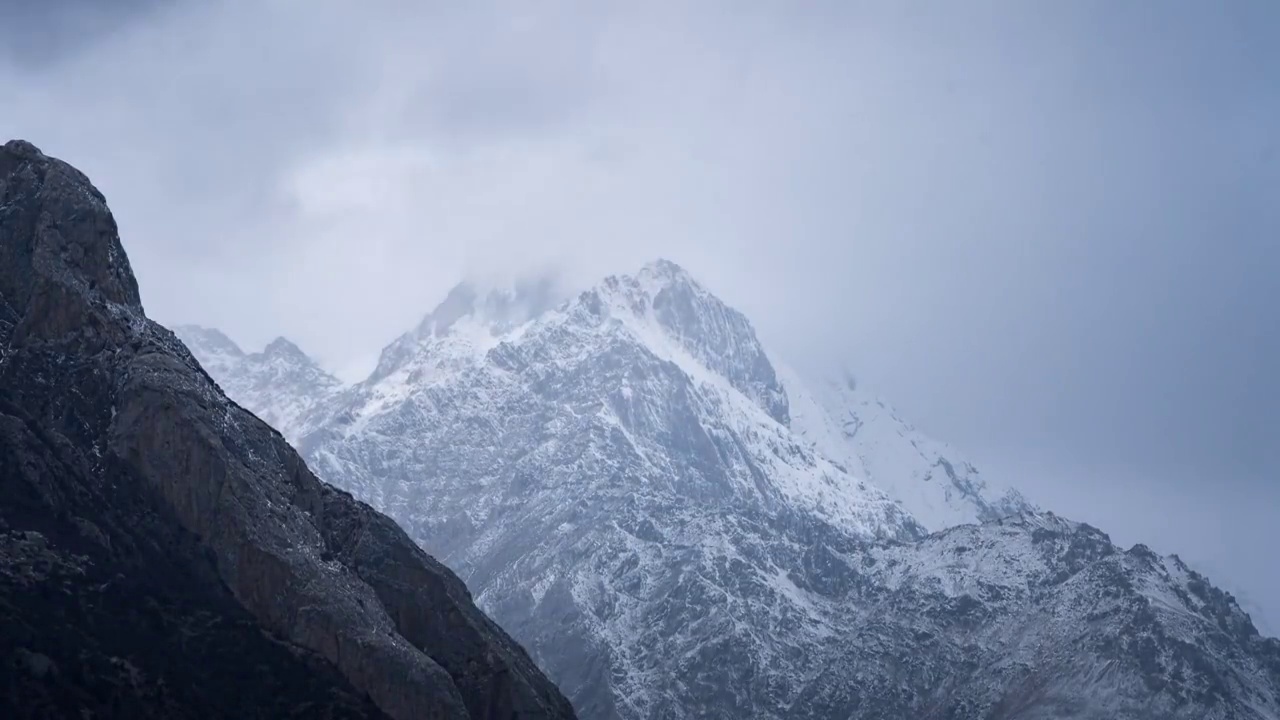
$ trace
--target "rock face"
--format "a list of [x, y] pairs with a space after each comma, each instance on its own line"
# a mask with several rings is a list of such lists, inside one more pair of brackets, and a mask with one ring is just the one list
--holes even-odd
[[315, 478], [278, 432], [224, 397], [175, 335], [145, 317], [132, 273], [104, 199], [80, 172], [16, 140], [0, 148], [0, 546], [0, 715], [7, 717], [96, 716], [177, 717], [571, 718], [571, 706], [516, 643], [475, 607], [463, 582], [416, 546], [390, 519]]
[[669, 262], [658, 262], [556, 304], [540, 293], [487, 295], [465, 286], [387, 349], [370, 379], [321, 400], [293, 433], [316, 472], [390, 513], [425, 547], [467, 578], [481, 604], [530, 649], [587, 718], [859, 718], [1107, 718], [1280, 718], [1280, 642], [1260, 637], [1236, 603], [1178, 561], [1140, 547], [1121, 551], [1102, 532], [1036, 510], [1014, 490], [984, 480], [949, 447], [928, 439], [851, 381], [810, 385], [765, 353], [749, 322]]

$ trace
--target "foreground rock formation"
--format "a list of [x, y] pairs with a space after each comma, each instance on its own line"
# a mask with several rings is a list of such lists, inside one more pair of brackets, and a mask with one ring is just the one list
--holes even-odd
[[524, 651], [474, 605], [463, 582], [416, 546], [393, 521], [315, 478], [279, 433], [225, 397], [173, 333], [145, 318], [137, 286], [104, 198], [80, 172], [18, 140], [0, 148], [0, 717], [212, 717], [571, 718], [574, 711]]

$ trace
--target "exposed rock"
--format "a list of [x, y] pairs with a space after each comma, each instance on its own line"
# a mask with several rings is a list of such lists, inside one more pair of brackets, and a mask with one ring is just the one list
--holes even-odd
[[106, 201], [80, 172], [17, 140], [0, 149], [0, 441], [3, 535], [0, 539], [0, 661], [6, 663], [0, 706], [9, 716], [44, 717], [89, 711], [110, 717], [248, 717], [573, 718], [569, 704], [517, 644], [475, 607], [463, 582], [411, 542], [394, 522], [315, 478], [280, 434], [226, 398], [172, 333], [147, 319]]

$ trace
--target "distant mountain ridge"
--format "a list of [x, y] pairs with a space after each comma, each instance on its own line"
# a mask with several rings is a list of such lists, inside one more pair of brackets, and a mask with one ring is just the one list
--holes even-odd
[[921, 434], [877, 398], [843, 378], [812, 384], [767, 352], [748, 321], [671, 262], [659, 261], [562, 299], [458, 289], [415, 329], [390, 344], [370, 378], [319, 399], [291, 433], [315, 472], [384, 510], [477, 590], [477, 601], [527, 646], [587, 718], [604, 718], [1273, 718], [1280, 717], [1280, 641], [1261, 638], [1235, 602], [1174, 558], [1160, 558], [1141, 546], [1123, 552], [1099, 531], [1037, 510], [1012, 487], [986, 480], [952, 449]]
[[172, 328], [199, 359], [202, 365], [218, 382], [224, 391], [269, 424], [282, 431], [290, 442], [295, 444], [299, 437], [289, 434], [318, 406], [343, 387], [343, 383], [323, 369], [291, 341], [279, 336], [258, 353], [245, 353], [238, 345], [219, 330], [190, 325]]

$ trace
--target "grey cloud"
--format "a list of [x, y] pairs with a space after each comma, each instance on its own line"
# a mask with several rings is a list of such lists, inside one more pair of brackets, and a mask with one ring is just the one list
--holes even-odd
[[92, 49], [94, 45], [143, 15], [158, 8], [162, 0], [117, 0], [109, 4], [88, 0], [48, 0], [44, 2], [11, 1], [0, 4], [0, 56], [27, 69], [37, 69], [50, 63], [56, 63], [68, 56]]
[[41, 50], [0, 53], [1, 135], [26, 137], [81, 166], [104, 189], [120, 220], [150, 311], [163, 321], [216, 324], [250, 347], [283, 333], [349, 376], [368, 366], [383, 343], [411, 326], [464, 275], [502, 279], [554, 269], [581, 283], [664, 255], [680, 262], [757, 321], [766, 337], [805, 363], [847, 361], [926, 430], [1119, 538], [1202, 559], [1228, 587], [1246, 588], [1280, 618], [1280, 590], [1257, 579], [1275, 576], [1276, 562], [1246, 548], [1280, 541], [1276, 529], [1243, 531], [1224, 516], [1265, 524], [1278, 485], [1272, 450], [1280, 430], [1280, 349], [1274, 308], [1280, 307], [1280, 47], [1280, 8], [1260, 2], [886, 3], [547, 3], [301, 2], [134, 2], [104, 22], [81, 2], [60, 1], [58, 34], [36, 15], [16, 16], [34, 32], [1, 37], [51, 37]]

